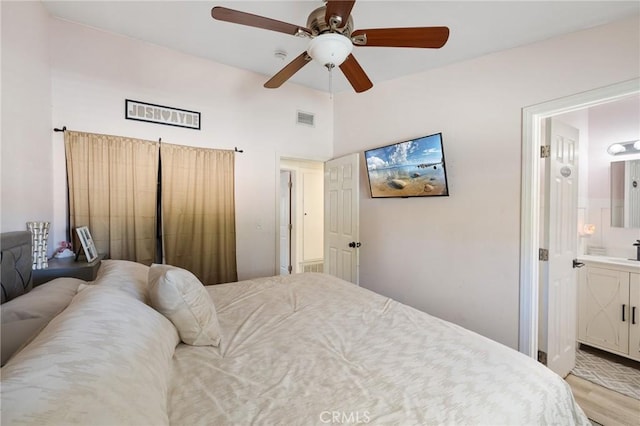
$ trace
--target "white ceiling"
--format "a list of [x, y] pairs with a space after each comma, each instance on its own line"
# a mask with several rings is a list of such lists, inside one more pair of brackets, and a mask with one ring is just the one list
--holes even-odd
[[[451, 33], [448, 43], [441, 49], [354, 47], [354, 54], [374, 84], [429, 69], [626, 18], [640, 13], [640, 1], [630, 1], [384, 1], [358, 0], [353, 9], [354, 29], [425, 26], [449, 26]], [[103, 1], [94, 0], [74, 1], [42, 1], [53, 16], [120, 34], [265, 75], [265, 81], [307, 48], [308, 40], [280, 33], [212, 20], [210, 13], [212, 6], [223, 6], [306, 27], [308, 14], [323, 3], [319, 0], [293, 1]], [[317, 63], [310, 63], [288, 81], [324, 91], [329, 91], [328, 71]], [[333, 74], [333, 91], [353, 90], [339, 71]], [[285, 50], [289, 56], [284, 62], [274, 56], [275, 50]]]

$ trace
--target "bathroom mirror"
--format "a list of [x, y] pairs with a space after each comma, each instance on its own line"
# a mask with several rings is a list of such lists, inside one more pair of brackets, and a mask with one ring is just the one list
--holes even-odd
[[611, 184], [611, 227], [640, 228], [640, 159], [638, 160], [631, 160], [611, 162], [610, 176]]

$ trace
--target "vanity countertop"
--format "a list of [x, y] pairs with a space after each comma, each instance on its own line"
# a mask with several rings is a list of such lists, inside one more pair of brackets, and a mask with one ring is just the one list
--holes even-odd
[[581, 255], [578, 259], [585, 262], [595, 262], [618, 266], [622, 266], [630, 268], [635, 271], [640, 272], [640, 261], [630, 259], [611, 257], [607, 256], [589, 255]]

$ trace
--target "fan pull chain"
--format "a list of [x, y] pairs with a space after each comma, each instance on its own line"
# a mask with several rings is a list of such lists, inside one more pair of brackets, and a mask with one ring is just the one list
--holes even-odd
[[330, 99], [333, 99], [333, 67], [329, 67], [331, 68], [328, 68], [329, 72], [329, 85]]

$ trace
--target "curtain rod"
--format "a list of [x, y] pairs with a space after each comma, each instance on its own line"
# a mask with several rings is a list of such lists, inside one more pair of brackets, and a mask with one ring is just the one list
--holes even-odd
[[[61, 128], [54, 128], [53, 131], [56, 132], [63, 132], [67, 130], [67, 128], [68, 127], [64, 126]], [[244, 150], [240, 149], [239, 149], [236, 147], [234, 147], [234, 152], [239, 153], [244, 153]], [[161, 136], [158, 140], [159, 143], [162, 143], [162, 139]]]

